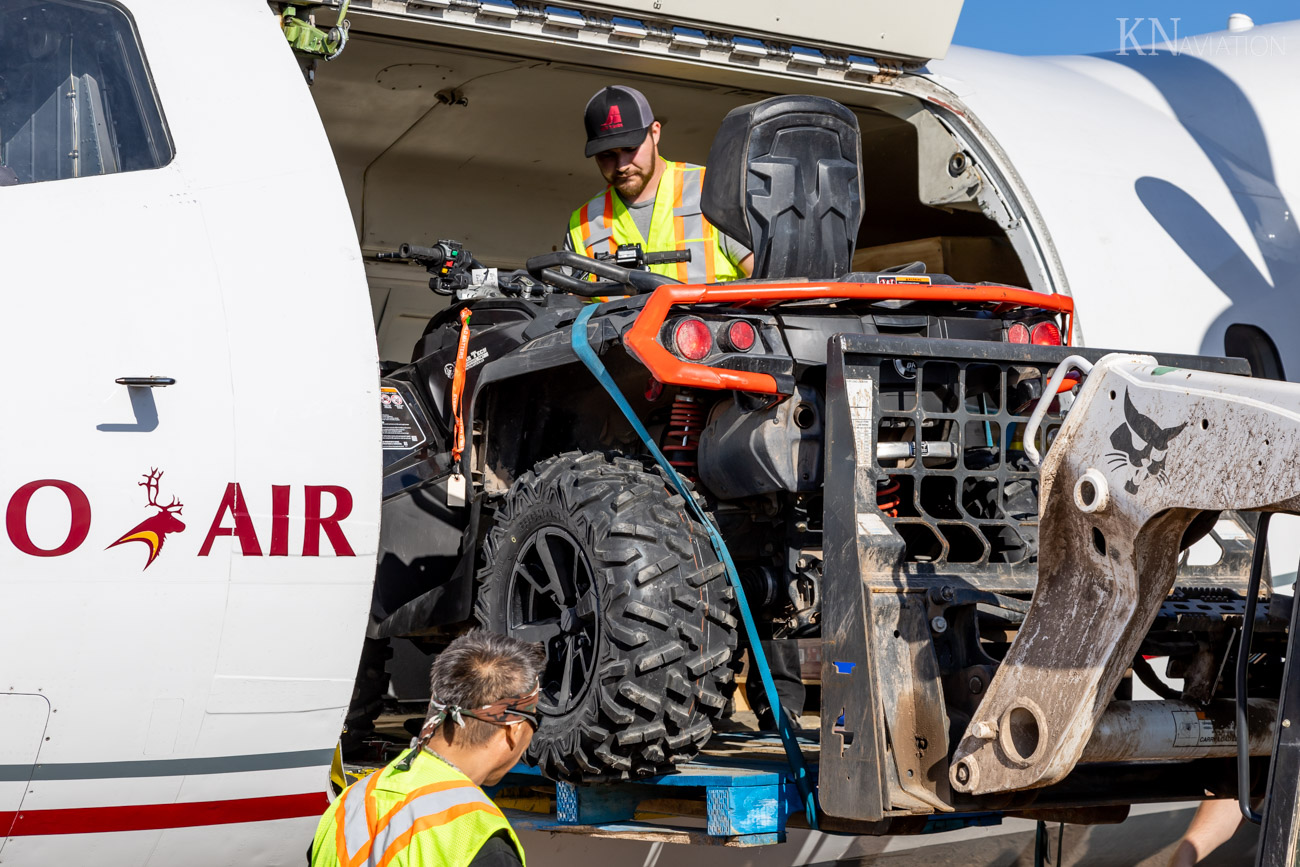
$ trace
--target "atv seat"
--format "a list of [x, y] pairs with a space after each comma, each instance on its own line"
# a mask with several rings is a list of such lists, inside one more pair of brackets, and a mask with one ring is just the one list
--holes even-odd
[[832, 279], [849, 272], [862, 212], [861, 140], [857, 119], [846, 107], [830, 99], [811, 96], [783, 96], [739, 107], [725, 116], [711, 147], [702, 198], [702, 212], [713, 225], [754, 252], [753, 278], [787, 278]]

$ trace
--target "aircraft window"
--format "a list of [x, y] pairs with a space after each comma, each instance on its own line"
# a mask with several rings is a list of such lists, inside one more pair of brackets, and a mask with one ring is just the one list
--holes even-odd
[[63, 179], [155, 168], [171, 162], [173, 152], [133, 24], [121, 8], [102, 0], [6, 0], [0, 13], [0, 185]]
[[1228, 327], [1225, 334], [1225, 356], [1243, 358], [1249, 363], [1253, 377], [1278, 380], [1286, 379], [1278, 351], [1272, 339], [1261, 329], [1253, 325], [1233, 324]]

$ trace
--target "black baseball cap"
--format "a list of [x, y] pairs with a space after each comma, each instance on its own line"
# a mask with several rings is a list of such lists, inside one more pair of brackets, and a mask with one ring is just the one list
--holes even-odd
[[648, 102], [641, 92], [633, 88], [621, 86], [608, 86], [597, 92], [589, 101], [585, 110], [584, 121], [588, 138], [584, 155], [589, 157], [606, 150], [640, 145], [655, 118]]

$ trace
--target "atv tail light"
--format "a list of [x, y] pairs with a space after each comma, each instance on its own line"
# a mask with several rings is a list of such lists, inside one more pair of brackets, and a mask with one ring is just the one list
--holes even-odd
[[746, 320], [735, 320], [729, 324], [725, 333], [726, 343], [731, 350], [742, 352], [746, 352], [754, 347], [756, 340], [756, 332], [754, 326]]
[[676, 352], [682, 357], [692, 361], [700, 361], [709, 355], [713, 348], [713, 337], [708, 327], [701, 319], [687, 318], [679, 322], [675, 327], [673, 333], [673, 341]]
[[1061, 333], [1057, 325], [1050, 321], [1043, 321], [1034, 325], [1030, 331], [1030, 343], [1035, 345], [1054, 346], [1061, 346]]
[[1008, 328], [1007, 337], [1008, 342], [1015, 344], [1026, 344], [1030, 343], [1030, 329], [1022, 323], [1014, 323]]

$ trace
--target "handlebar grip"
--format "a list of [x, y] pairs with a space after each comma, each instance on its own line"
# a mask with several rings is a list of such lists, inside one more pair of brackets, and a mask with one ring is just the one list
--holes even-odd
[[409, 244], [402, 244], [399, 248], [398, 253], [400, 257], [412, 259], [442, 259], [446, 258], [446, 252], [440, 247], [427, 247]]
[[646, 265], [666, 264], [675, 263], [690, 262], [692, 258], [690, 250], [653, 252], [644, 254], [644, 261]]

